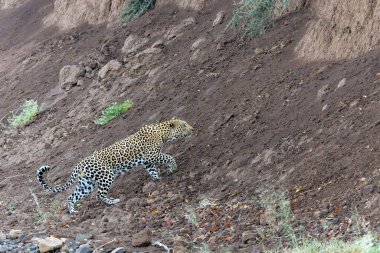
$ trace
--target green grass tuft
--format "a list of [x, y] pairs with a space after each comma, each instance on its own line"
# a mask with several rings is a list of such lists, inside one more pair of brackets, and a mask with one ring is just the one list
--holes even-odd
[[276, 5], [280, 2], [284, 10], [291, 0], [281, 0], [283, 1], [275, 0], [243, 0], [241, 6], [233, 10], [233, 15], [230, 21], [225, 28], [224, 32], [229, 29], [233, 29], [238, 30], [242, 33], [242, 38], [255, 36], [264, 33], [265, 27], [274, 25]]
[[131, 108], [133, 103], [132, 102], [131, 100], [127, 100], [120, 104], [119, 104], [115, 102], [109, 107], [103, 110], [102, 112], [102, 116], [98, 119], [94, 121], [95, 124], [100, 125], [104, 125], [115, 118], [116, 118], [121, 115], [126, 111]]
[[17, 114], [12, 114], [8, 119], [9, 123], [12, 128], [16, 128], [20, 126], [24, 125], [28, 123], [34, 119], [40, 111], [40, 106], [39, 106], [37, 101], [33, 100], [26, 100], [23, 105], [23, 107], [21, 113]]
[[124, 22], [129, 22], [142, 15], [149, 10], [154, 8], [155, 2], [155, 0], [131, 0], [127, 6], [124, 9], [122, 13], [122, 18]]
[[376, 253], [380, 252], [380, 243], [376, 240], [374, 236], [370, 234], [368, 234], [361, 237], [357, 238], [353, 241], [347, 242], [340, 240], [333, 240], [325, 242], [315, 240], [305, 241], [302, 245], [295, 248], [290, 253]]

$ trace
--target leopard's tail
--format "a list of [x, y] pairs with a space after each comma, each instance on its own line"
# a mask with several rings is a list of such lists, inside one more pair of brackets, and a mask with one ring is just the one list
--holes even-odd
[[71, 176], [67, 182], [62, 186], [53, 186], [53, 187], [48, 185], [43, 178], [44, 173], [50, 170], [50, 166], [41, 166], [37, 171], [37, 179], [40, 184], [47, 190], [54, 193], [58, 192], [62, 192], [67, 190], [73, 183], [78, 176], [79, 174], [80, 169], [79, 166], [75, 167], [74, 171], [72, 172]]

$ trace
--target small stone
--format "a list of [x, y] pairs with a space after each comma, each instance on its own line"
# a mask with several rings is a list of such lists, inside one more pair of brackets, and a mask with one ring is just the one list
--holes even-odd
[[136, 35], [129, 35], [126, 39], [123, 47], [122, 50], [123, 53], [128, 53], [126, 54], [132, 53], [137, 51], [148, 43], [149, 39], [147, 38], [142, 38]]
[[258, 55], [264, 53], [264, 50], [261, 48], [255, 48], [255, 54]]
[[254, 240], [256, 236], [255, 232], [253, 231], [244, 231], [242, 234], [242, 241], [243, 243], [247, 243], [250, 240]]
[[203, 37], [200, 37], [202, 38], [198, 38], [193, 44], [192, 43], [191, 50], [195, 50], [196, 49], [207, 40]]
[[85, 72], [87, 73], [91, 73], [92, 72], [92, 68], [88, 66], [85, 66]]
[[156, 43], [155, 41], [151, 47], [154, 48], [162, 48], [160, 49], [164, 48], [164, 44], [163, 40], [157, 40]]
[[5, 246], [1, 246], [0, 244], [0, 253], [6, 253], [7, 251], [7, 247]]
[[104, 79], [109, 71], [118, 71], [122, 66], [122, 64], [116, 60], [111, 60], [99, 70], [98, 75], [98, 76], [100, 79]]
[[319, 99], [323, 96], [328, 92], [329, 85], [327, 84], [325, 85], [323, 85], [318, 91], [317, 95], [317, 99]]
[[107, 63], [109, 65], [109, 69], [112, 71], [118, 71], [122, 66], [122, 65], [119, 61], [115, 60], [112, 60]]
[[52, 236], [45, 238], [36, 238], [32, 240], [36, 242], [39, 244], [39, 251], [42, 253], [51, 251], [61, 248], [63, 245], [63, 241], [59, 239]]
[[218, 25], [223, 23], [225, 16], [225, 11], [219, 11], [216, 16], [216, 17], [213, 22], [212, 26], [214, 27]]
[[132, 246], [135, 247], [141, 247], [148, 246], [151, 244], [152, 236], [152, 231], [146, 228], [138, 233], [133, 235], [132, 240]]
[[350, 107], [354, 107], [358, 105], [359, 101], [357, 100], [355, 100], [350, 103]]
[[82, 86], [84, 83], [85, 82], [81, 79], [79, 79], [77, 83], [77, 86]]
[[13, 240], [18, 239], [22, 234], [23, 236], [23, 234], [22, 230], [12, 230], [9, 232], [10, 238], [11, 239]]
[[110, 253], [125, 253], [126, 251], [124, 248], [120, 247], [115, 249]]
[[88, 73], [85, 74], [85, 77], [89, 79], [93, 78], [95, 75], [95, 71], [93, 70], [92, 72]]
[[93, 250], [89, 245], [83, 244], [85, 245], [81, 245], [75, 252], [76, 253], [92, 253], [93, 251]]
[[81, 233], [83, 234], [78, 234], [76, 237], [75, 241], [79, 243], [82, 243], [87, 241], [95, 237], [94, 236], [94, 235], [90, 233]]
[[342, 88], [346, 83], [347, 79], [345, 78], [344, 78], [340, 80], [337, 86], [337, 89]]

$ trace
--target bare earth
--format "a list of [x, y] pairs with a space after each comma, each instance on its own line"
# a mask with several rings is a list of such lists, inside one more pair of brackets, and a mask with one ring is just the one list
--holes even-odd
[[[152, 230], [154, 239], [171, 245], [179, 238], [196, 244], [207, 242], [215, 249], [229, 248], [236, 252], [248, 252], [261, 243], [257, 240], [242, 242], [242, 231], [256, 231], [267, 226], [258, 195], [263, 189], [274, 188], [286, 193], [298, 222], [313, 236], [324, 238], [330, 231], [336, 231], [355, 210], [375, 229], [380, 227], [380, 106], [380, 49], [374, 50], [355, 59], [336, 62], [307, 62], [296, 57], [294, 47], [306, 31], [306, 22], [314, 17], [306, 10], [287, 15], [263, 35], [255, 39], [243, 40], [230, 31], [217, 40], [226, 23], [213, 28], [212, 23], [219, 10], [227, 11], [227, 21], [231, 16], [232, 5], [227, 1], [218, 1], [200, 12], [180, 10], [171, 5], [158, 8], [129, 24], [110, 27], [86, 25], [63, 33], [53, 27], [43, 28], [41, 21], [53, 8], [49, 1], [36, 0], [17, 8], [0, 11], [0, 118], [20, 107], [25, 99], [32, 98], [43, 104], [43, 111], [31, 124], [16, 130], [0, 132], [0, 209], [1, 229], [5, 232], [16, 227], [31, 234], [41, 233], [73, 239], [79, 233], [92, 232], [96, 246], [117, 238], [109, 247], [123, 246], [132, 251], [130, 244], [133, 235], [145, 228]], [[71, 192], [56, 194], [46, 193], [36, 180], [36, 169], [45, 164], [54, 166], [45, 180], [51, 184], [62, 184], [68, 179], [74, 164], [94, 151], [132, 134], [144, 125], [175, 117], [188, 121], [196, 131], [194, 138], [169, 144], [163, 150], [176, 158], [178, 171], [153, 184], [144, 169], [136, 169], [117, 178], [109, 196], [122, 199], [118, 205], [108, 207], [96, 200], [94, 194], [82, 202], [74, 215], [67, 215], [66, 199]], [[83, 77], [84, 83], [65, 93], [58, 85], [59, 70], [66, 65], [84, 62], [94, 58], [103, 65], [114, 58], [124, 63], [122, 68], [103, 79]], [[127, 99], [133, 100], [133, 107], [121, 117], [104, 126], [98, 126], [93, 123], [103, 109], [115, 101], [120, 102]], [[121, 52], [125, 39], [131, 34], [148, 38], [149, 42], [135, 54], [127, 55]], [[170, 39], [164, 35], [184, 19], [192, 17], [196, 20]], [[52, 214], [44, 221], [38, 213], [30, 190], [36, 194], [44, 212]], [[198, 215], [198, 225], [190, 225], [185, 216], [191, 206]], [[159, 40], [164, 42], [157, 51], [135, 56]], [[202, 36], [206, 41], [192, 50], [191, 45]], [[159, 248], [151, 247], [140, 251], [161, 252]], [[349, 237], [341, 230], [335, 236]], [[213, 205], [199, 205], [206, 200]]]

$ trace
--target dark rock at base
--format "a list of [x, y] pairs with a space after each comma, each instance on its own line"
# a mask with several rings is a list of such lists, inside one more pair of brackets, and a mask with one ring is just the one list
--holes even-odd
[[76, 251], [75, 253], [92, 253], [93, 251], [94, 250], [87, 245], [81, 245]]

